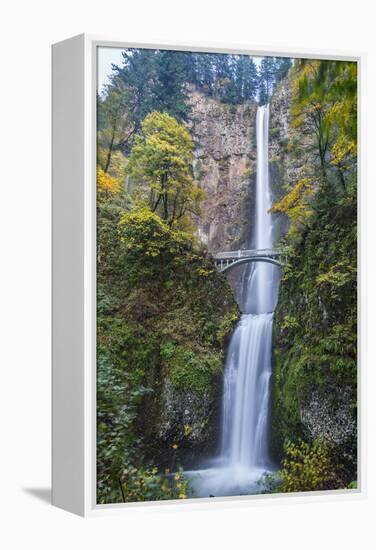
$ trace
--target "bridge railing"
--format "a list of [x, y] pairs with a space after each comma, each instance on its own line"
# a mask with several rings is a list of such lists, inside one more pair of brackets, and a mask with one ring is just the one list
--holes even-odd
[[273, 249], [257, 249], [253, 250], [240, 250], [234, 251], [220, 252], [214, 255], [214, 259], [218, 260], [225, 259], [223, 260], [260, 256], [277, 257], [282, 255], [281, 251]]

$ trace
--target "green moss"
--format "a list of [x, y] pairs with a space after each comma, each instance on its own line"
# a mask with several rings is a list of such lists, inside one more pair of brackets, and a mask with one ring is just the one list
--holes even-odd
[[219, 352], [203, 353], [181, 346], [173, 346], [173, 350], [171, 354], [171, 343], [169, 343], [169, 357], [167, 357], [164, 350], [165, 362], [171, 382], [176, 387], [195, 391], [201, 393], [212, 390], [215, 377], [219, 375], [222, 371], [223, 359], [223, 354]]

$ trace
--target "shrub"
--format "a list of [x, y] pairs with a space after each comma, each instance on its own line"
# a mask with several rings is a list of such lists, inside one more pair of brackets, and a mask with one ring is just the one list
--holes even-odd
[[297, 492], [336, 489], [340, 488], [341, 482], [337, 475], [331, 454], [331, 447], [329, 443], [323, 440], [317, 439], [311, 444], [301, 440], [297, 444], [287, 440], [284, 447], [285, 456], [282, 462], [282, 468], [279, 473], [281, 479], [281, 483], [278, 487], [278, 492]]
[[269, 133], [271, 138], [278, 137], [280, 133], [280, 131], [278, 127], [274, 127], [276, 128], [271, 128]]

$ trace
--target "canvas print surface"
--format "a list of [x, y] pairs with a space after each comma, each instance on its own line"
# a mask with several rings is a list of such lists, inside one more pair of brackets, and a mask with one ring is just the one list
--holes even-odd
[[353, 62], [130, 48], [99, 48], [97, 54], [97, 500], [98, 504], [357, 488], [357, 64]]

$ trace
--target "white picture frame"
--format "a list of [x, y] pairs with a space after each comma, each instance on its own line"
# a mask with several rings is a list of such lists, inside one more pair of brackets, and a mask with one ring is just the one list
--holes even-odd
[[[266, 505], [271, 500], [286, 503], [299, 500], [358, 499], [366, 496], [365, 388], [366, 373], [362, 360], [365, 355], [365, 334], [361, 329], [365, 322], [365, 294], [364, 245], [365, 163], [363, 143], [365, 133], [365, 53], [314, 50], [279, 50], [238, 45], [193, 43], [138, 44], [82, 34], [52, 46], [52, 211], [53, 215], [52, 290], [53, 307], [52, 314], [52, 501], [54, 505], [82, 516], [88, 516], [140, 509], [145, 507], [179, 509], [183, 506], [202, 508], [235, 505]], [[282, 495], [259, 495], [210, 499], [103, 505], [96, 505], [96, 263], [96, 204], [95, 181], [96, 148], [96, 51], [98, 47], [141, 47], [222, 53], [231, 53], [346, 60], [355, 61], [358, 65], [358, 113], [359, 147], [358, 190], [359, 197], [358, 222], [358, 264], [360, 268], [358, 291], [358, 338], [359, 343], [358, 366], [358, 454], [358, 488], [344, 491], [330, 491]]]

